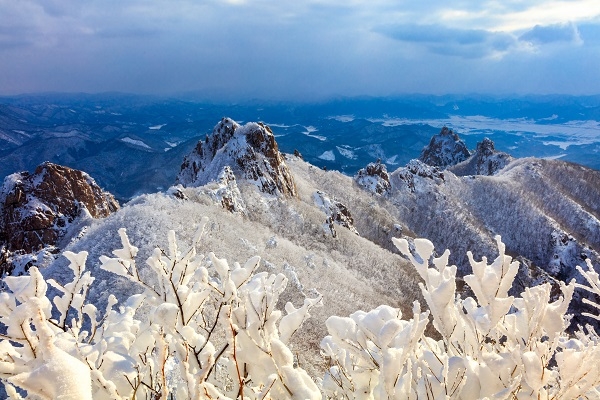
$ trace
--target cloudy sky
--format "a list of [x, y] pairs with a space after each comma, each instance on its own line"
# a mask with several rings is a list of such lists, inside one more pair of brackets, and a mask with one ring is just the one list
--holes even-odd
[[35, 92], [98, 92], [113, 91], [156, 94], [195, 92], [214, 98], [310, 99], [361, 95], [380, 96], [408, 93], [545, 93], [600, 94], [600, 0], [481, 0], [477, 1], [417, 0], [68, 0], [0, 0], [0, 95]]

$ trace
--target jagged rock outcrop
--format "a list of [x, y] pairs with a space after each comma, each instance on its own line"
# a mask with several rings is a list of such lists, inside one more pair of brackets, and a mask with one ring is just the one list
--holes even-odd
[[314, 203], [327, 215], [324, 225], [324, 229], [334, 237], [337, 237], [337, 233], [333, 224], [341, 225], [357, 235], [360, 235], [354, 224], [354, 220], [347, 206], [340, 202], [327, 196], [326, 194], [321, 191], [316, 191], [313, 196]]
[[33, 174], [26, 172], [17, 173], [9, 176], [5, 179], [1, 190], [0, 201], [1, 216], [0, 221], [0, 239], [10, 252], [20, 251], [30, 253], [47, 246], [55, 245], [76, 219], [86, 213], [95, 218], [105, 217], [119, 208], [119, 204], [110, 193], [104, 192], [89, 175], [84, 172], [47, 162], [38, 166]]
[[554, 276], [564, 280], [565, 277], [572, 273], [573, 267], [577, 265], [585, 266], [585, 259], [591, 256], [590, 251], [586, 252], [573, 236], [563, 231], [556, 230], [551, 233], [550, 242], [550, 250], [552, 254], [547, 267], [548, 272]]
[[199, 141], [192, 153], [185, 157], [176, 182], [186, 187], [203, 185], [216, 180], [227, 165], [236, 177], [253, 183], [263, 192], [275, 195], [281, 195], [293, 197], [297, 195], [294, 181], [275, 140], [273, 133], [269, 127], [261, 123], [251, 123], [241, 126], [231, 119], [223, 118], [214, 128], [212, 134], [203, 141]]
[[422, 151], [419, 160], [428, 165], [444, 168], [457, 164], [466, 160], [471, 155], [464, 142], [459, 138], [457, 134], [447, 127], [443, 127], [439, 134], [433, 136], [429, 144]]
[[387, 193], [391, 190], [391, 185], [386, 166], [378, 160], [377, 162], [368, 164], [365, 168], [360, 169], [353, 179], [361, 186], [367, 190], [378, 195], [383, 195]]
[[428, 165], [416, 159], [412, 159], [404, 168], [400, 168], [394, 172], [395, 177], [401, 181], [403, 185], [411, 192], [414, 193], [417, 188], [416, 183], [419, 177], [434, 181], [437, 184], [444, 182], [444, 172], [437, 167]]
[[500, 170], [510, 163], [513, 159], [509, 154], [495, 150], [494, 142], [490, 138], [485, 138], [480, 142], [478, 143], [475, 152], [468, 159], [463, 162], [448, 168], [450, 170], [458, 176], [477, 175], [486, 175], [490, 176], [495, 174]]

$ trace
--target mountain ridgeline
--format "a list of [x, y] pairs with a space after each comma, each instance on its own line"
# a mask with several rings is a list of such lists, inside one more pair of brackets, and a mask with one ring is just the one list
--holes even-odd
[[[162, 240], [160, 233], [172, 228], [183, 237], [193, 237], [193, 227], [203, 214], [209, 216], [213, 224], [208, 227], [207, 247], [234, 260], [258, 254], [263, 258], [262, 268], [283, 272], [295, 285], [290, 295], [319, 290], [330, 309], [317, 312], [313, 337], [323, 334], [318, 323], [330, 315], [386, 303], [409, 311], [413, 300], [420, 298], [417, 275], [392, 246], [392, 237], [429, 238], [437, 249], [449, 249], [461, 276], [469, 273], [467, 251], [472, 251], [474, 259], [497, 256], [496, 235], [501, 235], [508, 254], [522, 261], [514, 292], [544, 281], [554, 282], [580, 279], [575, 267], [590, 259], [597, 269], [600, 265], [600, 172], [564, 161], [532, 158], [516, 158], [496, 150], [492, 140], [485, 138], [471, 152], [454, 131], [444, 127], [421, 152], [420, 158], [390, 172], [381, 159], [367, 165], [351, 177], [336, 171], [327, 171], [305, 162], [299, 155], [282, 154], [270, 127], [261, 123], [240, 124], [224, 117], [205, 138], [197, 142], [183, 160], [172, 186], [166, 191], [138, 196], [120, 208], [109, 193], [102, 192], [87, 174], [51, 164], [42, 164], [33, 175], [24, 173], [7, 178], [2, 189], [1, 207], [5, 270], [23, 265], [23, 253], [38, 254], [27, 259], [27, 265], [42, 265], [45, 276], [60, 275], [66, 261], [52, 256], [57, 250], [88, 251], [92, 261], [118, 247], [117, 228], [125, 227], [143, 255]], [[110, 283], [122, 296], [131, 291], [127, 284]], [[93, 275], [102, 281], [114, 278], [92, 267]], [[102, 302], [107, 296], [100, 291], [90, 294]], [[39, 250], [51, 247], [51, 251], [40, 257]], [[59, 182], [46, 179], [55, 175], [64, 180]], [[22, 274], [25, 267], [14, 270]]]

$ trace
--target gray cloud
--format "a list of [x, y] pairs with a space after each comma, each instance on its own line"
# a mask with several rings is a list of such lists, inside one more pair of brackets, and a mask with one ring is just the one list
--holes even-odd
[[[0, 94], [34, 91], [123, 91], [143, 93], [166, 93], [198, 91], [217, 98], [313, 98], [337, 95], [387, 95], [404, 92], [461, 92], [542, 90], [573, 91], [600, 91], [600, 77], [596, 67], [599, 52], [589, 44], [600, 43], [600, 24], [576, 22], [583, 46], [559, 46], [542, 46], [548, 43], [572, 43], [574, 25], [535, 27], [524, 33], [493, 32], [485, 11], [491, 9], [500, 14], [530, 7], [517, 0], [472, 2], [463, 0], [449, 4], [440, 0], [424, 2], [321, 0], [302, 0], [281, 3], [270, 0], [252, 0], [234, 3], [223, 0], [105, 0], [101, 1], [73, 0], [0, 0]], [[451, 7], [457, 11], [459, 20], [443, 18]], [[460, 10], [468, 13], [467, 19], [461, 19]], [[534, 43], [535, 52], [523, 42]]]
[[439, 25], [428, 25], [404, 24], [402, 25], [389, 25], [376, 28], [376, 31], [386, 36], [399, 41], [419, 44], [424, 46], [430, 51], [436, 54], [469, 58], [476, 58], [489, 56], [499, 52], [505, 52], [516, 44], [516, 40], [512, 35], [501, 32], [492, 32], [480, 29], [462, 29], [450, 28]]
[[557, 24], [546, 26], [537, 25], [528, 31], [519, 36], [519, 40], [529, 42], [538, 45], [560, 42], [578, 42], [581, 40], [579, 32], [577, 28], [574, 24], [568, 23], [570, 24]]

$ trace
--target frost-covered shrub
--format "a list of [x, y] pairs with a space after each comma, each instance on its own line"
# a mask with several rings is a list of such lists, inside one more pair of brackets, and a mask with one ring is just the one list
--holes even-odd
[[[456, 266], [448, 266], [448, 250], [440, 258], [432, 258], [433, 245], [425, 239], [415, 239], [416, 256], [411, 255], [407, 240], [395, 239], [394, 243], [404, 255], [408, 256], [424, 281], [420, 286], [429, 309], [423, 312], [415, 301], [412, 319], [403, 320], [399, 310], [384, 305], [368, 312], [359, 311], [346, 318], [333, 316], [326, 321], [329, 334], [321, 343], [322, 352], [329, 361], [330, 367], [322, 383], [326, 396], [333, 398], [366, 399], [432, 399], [436, 398], [469, 399], [485, 398], [496, 399], [549, 399], [600, 398], [600, 338], [593, 332], [586, 335], [581, 332], [570, 338], [564, 331], [569, 321], [565, 314], [576, 284], [562, 285], [562, 298], [550, 303], [550, 284], [526, 289], [518, 299], [507, 295], [519, 265], [506, 255], [503, 243], [496, 237], [500, 255], [488, 266], [486, 258], [478, 262], [468, 253], [473, 274], [464, 277], [476, 298], [461, 299], [456, 292]], [[600, 294], [600, 278], [592, 271], [584, 272], [594, 291]], [[431, 315], [438, 338], [429, 337], [424, 333]]]
[[87, 253], [64, 253], [74, 274], [73, 281], [64, 285], [50, 279], [48, 283], [60, 292], [51, 302], [46, 296], [47, 285], [37, 268], [31, 267], [29, 276], [4, 278], [10, 292], [0, 293], [0, 322], [5, 329], [0, 342], [0, 375], [4, 380], [8, 396], [15, 399], [21, 398], [15, 387], [24, 389], [29, 397], [34, 396], [44, 399], [103, 399], [140, 398], [221, 399], [233, 398], [254, 399], [321, 399], [320, 391], [305, 371], [294, 365], [294, 357], [287, 345], [291, 337], [309, 315], [309, 309], [320, 302], [320, 298], [306, 299], [298, 310], [289, 302], [285, 307], [285, 315], [275, 307], [287, 283], [286, 276], [257, 272], [259, 257], [253, 257], [242, 266], [235, 262], [233, 266], [209, 252], [208, 264], [195, 251], [207, 220], [205, 218], [191, 246], [181, 251], [177, 246], [174, 232], [170, 232], [167, 251], [157, 248], [146, 262], [157, 278], [151, 283], [141, 278], [136, 263], [137, 248], [130, 243], [124, 229], [119, 231], [123, 248], [113, 252], [115, 258], [101, 257], [101, 268], [126, 278], [143, 289], [143, 293], [131, 296], [115, 310], [117, 299], [111, 295], [105, 312], [101, 314], [94, 305], [86, 302], [86, 294], [94, 279], [85, 268]]

